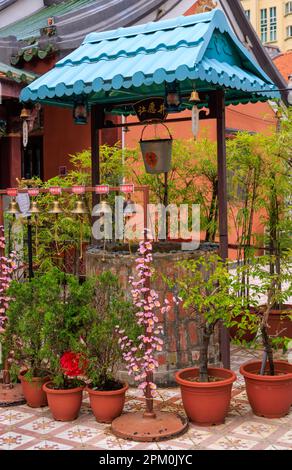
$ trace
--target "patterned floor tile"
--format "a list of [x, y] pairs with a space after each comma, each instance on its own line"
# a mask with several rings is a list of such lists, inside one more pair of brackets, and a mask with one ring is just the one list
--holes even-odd
[[10, 426], [15, 425], [21, 423], [21, 422], [34, 416], [32, 413], [27, 413], [20, 411], [19, 412], [17, 408], [10, 408], [5, 411], [3, 410], [5, 409], [0, 409], [0, 424]]
[[41, 441], [34, 445], [30, 447], [27, 447], [26, 450], [69, 450], [73, 449], [73, 447], [68, 445], [62, 444], [57, 443], [52, 441], [47, 440], [45, 441]]
[[99, 431], [94, 429], [91, 427], [89, 427], [81, 425], [73, 425], [73, 426], [69, 428], [61, 433], [54, 434], [56, 438], [64, 439], [83, 444], [95, 437], [99, 432]]
[[45, 417], [40, 417], [26, 424], [19, 427], [19, 429], [24, 429], [29, 431], [33, 431], [40, 434], [47, 434], [55, 431], [60, 428], [64, 426], [64, 422], [53, 421], [55, 420]]
[[144, 409], [144, 405], [145, 406], [143, 401], [139, 400], [131, 399], [133, 400], [130, 400], [125, 403], [124, 410], [126, 412], [141, 411]]
[[284, 443], [286, 443], [290, 445], [292, 449], [292, 429], [291, 429], [279, 438], [277, 439], [280, 441]]
[[116, 438], [116, 437], [110, 434], [108, 435], [104, 435], [91, 441], [91, 445], [92, 445], [101, 449], [108, 450], [129, 450], [135, 448], [138, 444], [137, 442], [129, 441], [124, 440]]
[[239, 434], [256, 438], [260, 437], [264, 439], [271, 435], [273, 433], [278, 430], [278, 427], [269, 423], [261, 423], [253, 421], [247, 421], [237, 427], [233, 428], [233, 432]]
[[208, 449], [221, 450], [249, 450], [253, 448], [253, 447], [257, 445], [257, 441], [253, 440], [244, 439], [239, 437], [233, 436], [224, 436], [212, 444], [208, 445]]
[[33, 440], [34, 440], [34, 438], [30, 436], [23, 435], [17, 432], [9, 432], [2, 434], [0, 437], [0, 449], [3, 450], [12, 450], [16, 449], [25, 444]]

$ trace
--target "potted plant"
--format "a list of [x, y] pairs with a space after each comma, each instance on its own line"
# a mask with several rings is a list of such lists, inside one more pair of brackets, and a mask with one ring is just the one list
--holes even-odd
[[115, 326], [118, 324], [130, 334], [135, 333], [134, 320], [133, 308], [130, 302], [126, 301], [124, 293], [119, 285], [117, 277], [109, 272], [104, 272], [90, 282], [88, 286], [88, 296], [92, 300], [91, 305], [84, 313], [84, 320], [82, 332], [82, 344], [87, 363], [86, 374], [87, 391], [89, 395], [91, 408], [98, 422], [109, 423], [121, 414], [125, 403], [125, 395], [128, 388], [127, 384], [120, 381], [116, 376], [117, 368], [121, 362], [122, 356], [118, 342], [118, 336], [115, 331]]
[[[251, 270], [253, 282], [252, 289], [253, 303], [255, 312], [261, 314], [256, 316], [260, 329], [263, 351], [263, 357], [262, 361], [252, 361], [242, 365], [239, 372], [244, 376], [248, 398], [253, 411], [256, 415], [268, 418], [279, 418], [288, 414], [292, 403], [292, 364], [288, 362], [274, 360], [273, 351], [279, 345], [285, 348], [291, 340], [291, 338], [271, 334], [270, 324], [270, 318], [274, 305], [285, 303], [291, 295], [291, 261], [288, 260], [286, 264], [282, 258], [282, 265], [281, 274], [275, 273], [271, 274], [269, 267], [269, 263], [276, 262], [269, 257], [264, 257], [255, 259], [252, 264], [252, 270]], [[267, 298], [266, 304], [261, 304], [264, 293]]]
[[4, 333], [4, 350], [11, 365], [11, 374], [17, 375], [22, 385], [23, 393], [28, 405], [32, 407], [39, 407], [47, 405], [46, 395], [42, 389], [43, 384], [49, 379], [48, 366], [48, 361], [44, 354], [44, 319], [46, 311], [56, 305], [59, 300], [59, 285], [56, 279], [54, 271], [49, 271], [48, 273], [38, 275], [29, 281], [13, 281], [9, 287], [8, 294], [11, 300], [7, 312], [7, 321]]
[[183, 307], [193, 312], [197, 327], [200, 347], [199, 366], [182, 370], [176, 373], [176, 381], [181, 387], [182, 400], [187, 415], [192, 422], [201, 425], [210, 425], [223, 423], [227, 414], [231, 398], [232, 383], [237, 379], [233, 371], [222, 368], [208, 366], [208, 353], [210, 341], [217, 325], [223, 324], [227, 327], [234, 325], [234, 320], [244, 309], [242, 301], [237, 294], [239, 287], [237, 277], [229, 273], [227, 266], [216, 254], [203, 256], [195, 260], [185, 261], [179, 264], [183, 269], [182, 276], [175, 281], [175, 285], [183, 302]]
[[80, 330], [82, 326], [84, 314], [91, 305], [91, 299], [88, 295], [88, 284], [90, 280], [80, 284], [78, 279], [71, 275], [55, 270], [59, 285], [59, 299], [57, 304], [52, 306], [45, 312], [44, 327], [44, 354], [49, 360], [49, 368], [52, 379], [43, 386], [43, 390], [46, 392], [49, 406], [55, 420], [62, 421], [71, 421], [77, 418], [82, 404], [82, 397], [84, 386], [84, 376], [86, 368], [86, 359], [80, 352]]
[[[282, 271], [286, 269], [286, 261], [290, 250], [291, 256], [291, 232], [292, 228], [291, 207], [291, 167], [290, 163], [291, 131], [291, 112], [287, 119], [282, 120], [277, 132], [264, 138], [259, 146], [264, 163], [262, 180], [261, 203], [265, 211], [265, 216], [263, 220], [265, 227], [264, 245], [270, 256], [268, 262], [271, 279], [275, 276], [280, 280], [282, 276]], [[274, 302], [269, 311], [268, 333], [273, 336], [292, 338], [292, 324], [291, 317], [292, 307], [287, 297], [279, 295], [276, 292], [270, 295]], [[269, 290], [273, 289], [279, 293], [281, 289], [281, 282], [270, 283]]]

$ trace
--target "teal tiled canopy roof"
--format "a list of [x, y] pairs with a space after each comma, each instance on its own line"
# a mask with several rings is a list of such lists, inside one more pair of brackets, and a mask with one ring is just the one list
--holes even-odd
[[80, 47], [57, 63], [53, 69], [45, 74], [23, 90], [21, 94], [21, 101], [38, 101], [71, 107], [80, 95], [87, 97], [89, 103], [123, 103], [149, 96], [164, 96], [166, 83], [179, 82], [182, 96], [186, 95], [195, 89], [202, 92], [222, 87], [226, 89], [226, 102], [235, 104], [249, 102], [264, 101], [271, 98], [278, 98], [279, 94], [270, 79], [258, 65], [248, 51], [238, 40], [230, 28], [224, 15], [219, 9], [208, 13], [183, 17], [103, 32], [89, 34]]

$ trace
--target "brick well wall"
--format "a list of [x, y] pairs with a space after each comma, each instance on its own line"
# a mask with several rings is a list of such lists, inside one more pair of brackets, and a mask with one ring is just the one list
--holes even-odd
[[[174, 384], [174, 375], [177, 370], [188, 367], [198, 365], [199, 349], [198, 334], [200, 334], [196, 327], [193, 317], [180, 305], [172, 305], [172, 309], [160, 319], [164, 329], [164, 340], [165, 342], [163, 351], [157, 355], [160, 366], [158, 371], [155, 375], [155, 380], [158, 385], [170, 385]], [[135, 264], [136, 254], [116, 253], [109, 252], [93, 248], [89, 248], [86, 254], [86, 275], [97, 275], [104, 271], [110, 271], [118, 276], [122, 287], [123, 287], [130, 298], [130, 286], [128, 282], [129, 276], [135, 276]], [[162, 274], [170, 279], [177, 279], [180, 275], [180, 269], [176, 262], [199, 257], [207, 251], [199, 250], [193, 251], [180, 251], [165, 253], [153, 253], [154, 263], [154, 267], [156, 272], [155, 277], [151, 282], [151, 287], [158, 291], [161, 301], [165, 296], [171, 301], [172, 295], [162, 278]], [[218, 331], [217, 330], [210, 343], [210, 363], [215, 364], [219, 364], [219, 354]], [[129, 378], [126, 372], [121, 371], [120, 376], [129, 382]]]

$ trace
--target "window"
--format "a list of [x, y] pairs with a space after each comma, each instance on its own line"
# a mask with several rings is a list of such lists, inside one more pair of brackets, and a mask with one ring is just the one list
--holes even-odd
[[292, 37], [292, 27], [291, 25], [287, 27], [286, 30], [286, 34], [287, 38], [288, 38]]
[[263, 43], [267, 42], [267, 24], [268, 26], [267, 17], [267, 9], [261, 9], [260, 12], [260, 24], [261, 36], [261, 40]]
[[286, 3], [285, 6], [285, 13], [286, 15], [290, 13], [292, 13], [292, 1], [290, 1]]
[[250, 21], [250, 10], [245, 10], [245, 14]]
[[276, 41], [277, 39], [277, 8], [275, 7], [271, 7], [270, 10], [270, 41]]

